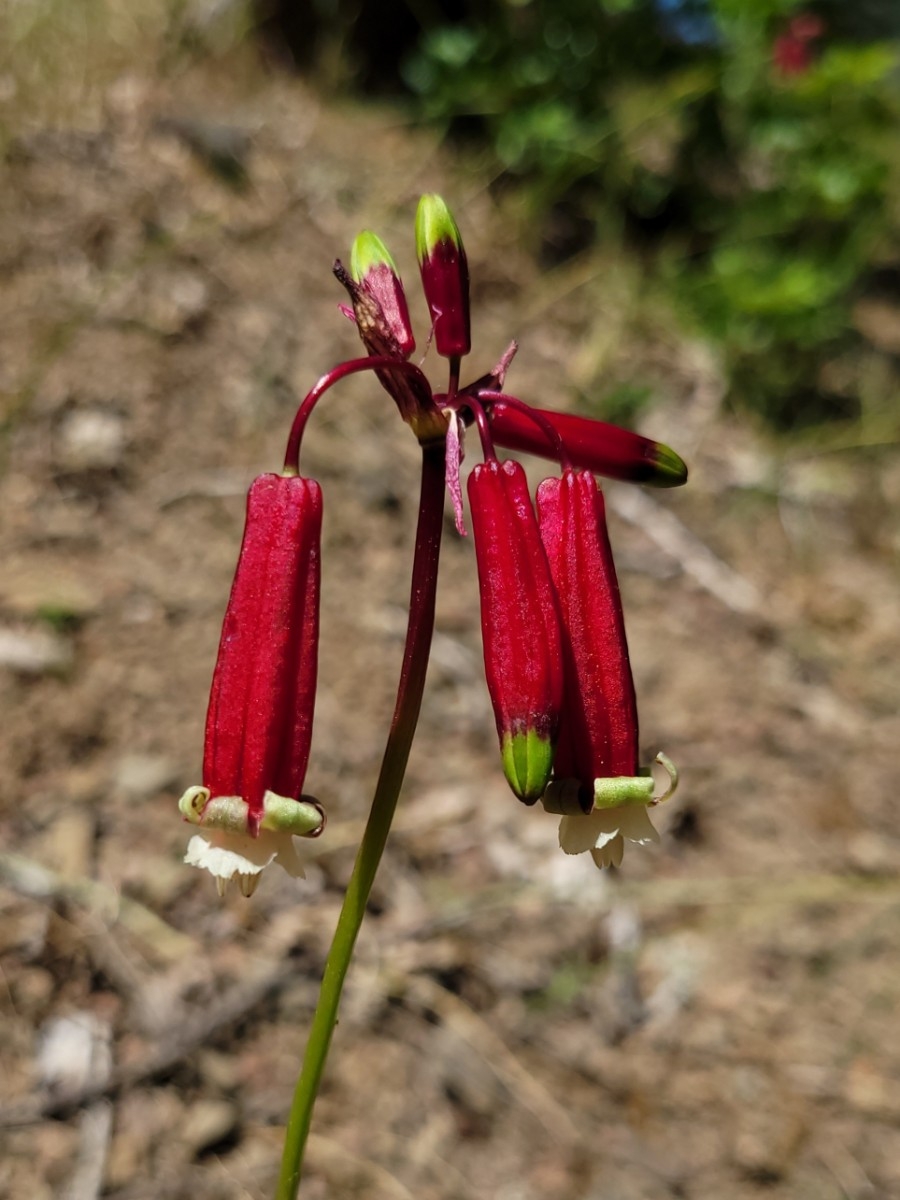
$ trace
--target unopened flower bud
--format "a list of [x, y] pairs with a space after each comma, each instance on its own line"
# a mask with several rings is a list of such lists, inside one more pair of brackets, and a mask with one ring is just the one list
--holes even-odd
[[382, 240], [376, 234], [365, 230], [355, 238], [351, 253], [351, 275], [355, 282], [376, 301], [403, 357], [408, 358], [415, 348], [415, 340], [411, 325], [408, 307], [402, 282], [394, 261]]
[[[572, 414], [531, 407], [557, 433], [572, 465], [610, 478], [664, 488], [680, 486], [687, 481], [688, 470], [682, 459], [667, 446], [617, 426]], [[491, 435], [495, 443], [506, 448], [555, 459], [559, 452], [558, 444], [549, 438], [544, 428], [515, 405], [498, 401], [484, 405], [489, 417]]]
[[450, 358], [458, 358], [468, 354], [471, 347], [468, 266], [459, 230], [444, 200], [434, 193], [421, 196], [416, 217], [416, 246], [423, 287], [433, 323], [435, 348], [440, 355]]
[[522, 466], [511, 460], [501, 463], [494, 459], [477, 466], [469, 477], [468, 486], [481, 597], [481, 613], [486, 675], [499, 735], [504, 772], [515, 794], [526, 803], [534, 803], [542, 795], [551, 773], [563, 685], [560, 631], [551, 578]]

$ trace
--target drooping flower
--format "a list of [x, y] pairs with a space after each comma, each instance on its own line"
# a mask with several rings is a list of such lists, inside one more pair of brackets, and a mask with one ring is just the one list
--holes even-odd
[[603, 497], [591, 473], [568, 469], [559, 479], [544, 480], [537, 492], [538, 520], [557, 596], [562, 625], [565, 686], [559, 738], [554, 765], [554, 778], [545, 795], [545, 808], [562, 814], [559, 843], [568, 854], [590, 851], [597, 866], [620, 864], [626, 839], [640, 843], [659, 840], [646, 811], [655, 802], [653, 777], [639, 769], [637, 709], [618, 584], [606, 526]]
[[498, 731], [505, 775], [515, 795], [530, 805], [542, 796], [550, 776], [563, 688], [563, 667], [559, 622], [548, 564], [541, 540], [523, 468], [512, 459], [501, 463], [494, 457], [475, 467], [469, 477], [468, 486], [481, 598], [481, 617], [486, 675]]
[[310, 836], [320, 832], [324, 820], [320, 806], [301, 797], [310, 749], [316, 683], [320, 584], [321, 489], [315, 481], [297, 476], [268, 474], [256, 479], [249, 490], [244, 538], [224, 622], [207, 715], [202, 785], [188, 789], [178, 805], [185, 819], [199, 827], [188, 848], [186, 861], [211, 871], [221, 889], [236, 874], [245, 894], [251, 894], [264, 867], [275, 860], [293, 875], [303, 874], [291, 840], [293, 835]]

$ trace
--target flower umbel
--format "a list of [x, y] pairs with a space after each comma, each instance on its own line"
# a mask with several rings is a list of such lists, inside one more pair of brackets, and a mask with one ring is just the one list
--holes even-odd
[[[464, 532], [460, 470], [465, 426], [477, 424], [485, 459], [469, 476], [468, 487], [481, 592], [485, 667], [506, 777], [519, 799], [562, 813], [561, 843], [568, 852], [590, 849], [598, 865], [620, 862], [623, 840], [655, 840], [645, 809], [654, 802], [652, 779], [638, 767], [637, 713], [618, 588], [605, 522], [603, 500], [592, 473], [659, 487], [679, 486], [688, 478], [683, 460], [667, 446], [599, 421], [526, 404], [501, 390], [518, 345], [513, 341], [493, 369], [460, 387], [460, 365], [471, 346], [468, 265], [458, 225], [440, 196], [425, 195], [416, 214], [416, 249], [436, 350], [450, 360], [447, 392], [434, 392], [423, 370], [408, 360], [416, 345], [407, 298], [395, 260], [377, 234], [364, 230], [353, 243], [349, 273], [336, 261], [334, 271], [351, 299], [344, 311], [355, 323], [368, 356], [341, 363], [319, 380], [301, 404], [291, 430], [283, 475], [261, 476], [250, 489], [244, 541], [224, 625], [208, 713], [202, 786], [189, 789], [182, 799], [183, 816], [198, 827], [187, 860], [212, 871], [220, 885], [236, 874], [244, 891], [251, 891], [263, 867], [273, 860], [298, 874], [292, 835], [314, 836], [324, 825], [320, 807], [302, 796], [311, 738], [317, 659], [321, 490], [299, 474], [300, 446], [308, 417], [325, 392], [348, 375], [372, 370], [424, 448], [440, 451], [460, 533]], [[494, 444], [558, 460], [564, 473], [539, 487], [536, 518], [521, 465], [497, 460]], [[421, 592], [414, 573], [412, 597]]]
[[[222, 632], [207, 718], [202, 782], [183, 793], [179, 811], [196, 829], [186, 860], [213, 873], [221, 894], [233, 876], [249, 897], [269, 862], [302, 874], [292, 838], [317, 836], [325, 828], [322, 807], [303, 793], [310, 751], [317, 671], [322, 497], [318, 483], [300, 475], [299, 458], [309, 416], [328, 390], [350, 375], [371, 370], [420, 444], [422, 469], [407, 631], [393, 717], [371, 806], [330, 948], [287, 1127], [276, 1200], [295, 1200], [313, 1108], [337, 1018], [342, 988], [400, 795], [423, 696], [433, 629], [445, 495], [449, 491], [460, 533], [464, 533], [461, 474], [466, 427], [475, 426], [485, 459], [469, 475], [468, 488], [480, 587], [485, 667], [506, 777], [519, 799], [561, 815], [560, 842], [566, 853], [589, 852], [598, 866], [620, 865], [625, 841], [658, 841], [647, 812], [658, 801], [649, 772], [639, 769], [637, 711], [618, 588], [596, 474], [667, 488], [686, 482], [687, 467], [673, 450], [636, 434], [578, 416], [533, 407], [502, 390], [518, 345], [513, 340], [494, 367], [461, 387], [461, 363], [471, 346], [467, 260], [458, 227], [441, 197], [423, 196], [416, 218], [416, 246], [435, 348], [448, 362], [446, 390], [435, 392], [421, 367], [408, 360], [416, 344], [401, 276], [381, 239], [367, 230], [354, 242], [350, 273], [337, 261], [333, 270], [351, 301], [342, 311], [355, 323], [366, 353], [341, 363], [319, 378], [299, 406], [290, 429], [282, 475], [264, 474], [249, 489], [245, 533]], [[557, 461], [562, 475], [540, 484], [535, 511], [522, 465], [497, 459], [498, 444]], [[678, 776], [660, 754], [672, 786]]]

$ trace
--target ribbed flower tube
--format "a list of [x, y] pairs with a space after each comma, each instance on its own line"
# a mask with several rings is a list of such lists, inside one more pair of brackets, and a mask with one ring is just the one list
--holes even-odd
[[[545, 424], [555, 431], [573, 465], [610, 478], [663, 488], [680, 486], [687, 481], [687, 468], [682, 459], [667, 446], [622, 428], [592, 419], [531, 406]], [[491, 437], [498, 446], [553, 459], [558, 459], [558, 444], [549, 438], [545, 429], [518, 406], [499, 400], [484, 405], [489, 417]]]
[[208, 710], [204, 754], [203, 779], [212, 796], [240, 795], [247, 805], [250, 833], [259, 830], [266, 790], [296, 800], [302, 792], [310, 751], [317, 671], [322, 503], [321, 490], [316, 480], [267, 473], [254, 480], [248, 495], [246, 525], [236, 573], [224, 621]]
[[515, 794], [529, 805], [541, 797], [550, 776], [563, 689], [561, 636], [553, 586], [523, 468], [516, 462], [490, 459], [472, 470], [468, 485], [481, 600], [481, 613], [486, 677], [496, 720], [505, 775]]
[[320, 581], [321, 491], [317, 482], [297, 476], [268, 474], [258, 477], [249, 489], [244, 537], [224, 621], [206, 721], [202, 785], [188, 789], [178, 805], [184, 818], [200, 828], [188, 847], [187, 861], [212, 872], [220, 889], [236, 874], [246, 895], [251, 894], [264, 867], [275, 859], [292, 874], [303, 874], [292, 843], [292, 835], [311, 836], [322, 830], [323, 816], [318, 804], [301, 798], [309, 758], [316, 687]]
[[601, 776], [636, 776], [638, 761], [638, 715], [618, 583], [606, 526], [604, 499], [591, 473], [569, 470], [560, 478], [545, 480], [537, 490], [537, 504], [540, 533], [549, 562], [562, 620], [566, 683], [555, 769], [556, 776], [590, 782]]
[[568, 853], [590, 852], [597, 867], [621, 864], [625, 840], [641, 843], [659, 840], [646, 812], [654, 801], [652, 776], [638, 768], [638, 715], [618, 584], [606, 527], [604, 500], [595, 480], [588, 472], [565, 470], [561, 478], [543, 481], [537, 492], [538, 522], [549, 562], [562, 622], [565, 687], [558, 743], [554, 764], [554, 778], [542, 798], [546, 809], [563, 814], [559, 832], [561, 848]]

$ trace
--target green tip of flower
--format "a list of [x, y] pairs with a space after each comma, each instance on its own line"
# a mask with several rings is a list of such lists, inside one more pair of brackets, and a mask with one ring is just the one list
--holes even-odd
[[462, 242], [460, 232], [450, 211], [443, 199], [435, 194], [425, 194], [420, 199], [416, 215], [415, 229], [417, 257], [420, 265], [430, 257], [441, 243], [451, 243], [457, 250], [462, 251]]
[[645, 482], [655, 487], [664, 488], [678, 487], [686, 483], [688, 478], [688, 470], [687, 466], [678, 454], [669, 447], [661, 443], [656, 443], [651, 463], [653, 473]]
[[552, 771], [554, 749], [550, 738], [539, 734], [532, 729], [523, 732], [503, 734], [501, 745], [501, 753], [504, 773], [513, 791], [519, 799], [528, 804], [533, 804], [543, 795]]
[[365, 230], [357, 236], [352, 246], [350, 263], [351, 275], [355, 282], [361, 283], [370, 271], [382, 266], [387, 266], [394, 275], [399, 276], [399, 272], [391, 255], [384, 243], [375, 233]]

